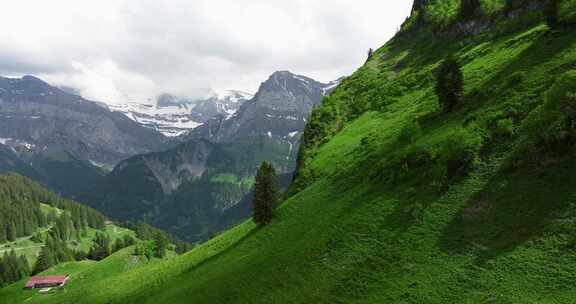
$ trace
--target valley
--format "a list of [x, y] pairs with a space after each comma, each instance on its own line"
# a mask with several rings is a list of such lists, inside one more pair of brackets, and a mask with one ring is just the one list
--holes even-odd
[[[0, 254], [4, 254], [0, 262], [18, 260], [7, 253], [15, 250], [31, 263], [42, 266], [43, 247], [54, 247], [75, 253], [34, 271], [21, 271], [0, 285], [0, 303], [52, 304], [101, 303], [361, 303], [573, 303], [576, 298], [576, 161], [576, 2], [571, 0], [432, 0], [414, 1], [409, 15], [389, 42], [369, 51], [365, 61], [352, 75], [327, 83], [283, 70], [270, 74], [253, 95], [236, 91], [202, 100], [163, 95], [151, 106], [129, 104], [113, 107], [98, 105], [56, 89], [35, 78], [0, 79], [0, 114], [8, 118], [0, 124], [0, 172], [17, 171], [0, 177]], [[45, 275], [70, 274], [70, 282], [45, 294], [23, 288], [30, 273]], [[32, 127], [45, 116], [62, 121], [61, 113], [74, 113], [57, 139]], [[86, 129], [84, 122], [88, 109], [107, 123]], [[83, 203], [77, 203], [46, 190], [43, 186]], [[63, 176], [61, 184], [54, 182], [54, 175]], [[71, 183], [80, 176], [85, 185]], [[64, 110], [46, 110], [47, 104]], [[101, 130], [112, 130], [113, 139]]]

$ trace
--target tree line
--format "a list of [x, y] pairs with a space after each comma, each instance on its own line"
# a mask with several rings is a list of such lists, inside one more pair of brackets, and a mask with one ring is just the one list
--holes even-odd
[[14, 250], [5, 253], [0, 259], [0, 287], [4, 286], [10, 283], [18, 281], [25, 277], [29, 275], [31, 271], [28, 261], [24, 255], [17, 256]]
[[[72, 251], [67, 244], [68, 240], [79, 239], [87, 234], [87, 228], [101, 229], [105, 227], [105, 217], [97, 211], [71, 200], [61, 198], [55, 194], [50, 192], [38, 184], [17, 174], [10, 173], [0, 176], [0, 243], [12, 242], [22, 237], [29, 237], [32, 241], [43, 244], [35, 265], [30, 265], [24, 255], [18, 256], [14, 250], [5, 253], [0, 262], [0, 286], [17, 281], [28, 275], [43, 271], [61, 262], [76, 260], [84, 255]], [[42, 205], [48, 206], [44, 211]], [[41, 231], [43, 227], [46, 231]]]
[[[70, 200], [61, 198], [45, 189], [35, 182], [16, 174], [12, 173], [0, 176], [0, 243], [15, 241], [17, 238], [32, 235], [40, 228], [55, 225], [59, 233], [63, 234], [61, 238], [67, 239], [73, 234], [79, 234], [88, 227], [99, 229], [104, 228], [105, 217], [98, 211]], [[54, 210], [46, 215], [42, 210], [41, 203], [45, 204], [63, 211], [64, 217], [59, 217]]]
[[174, 236], [162, 230], [143, 222], [128, 222], [123, 224], [123, 226], [134, 231], [135, 231], [137, 238], [143, 241], [149, 241], [149, 245], [145, 245], [141, 248], [137, 248], [137, 255], [145, 255], [149, 257], [153, 256], [161, 258], [165, 256], [170, 246], [178, 254], [182, 254], [192, 249], [193, 245]]

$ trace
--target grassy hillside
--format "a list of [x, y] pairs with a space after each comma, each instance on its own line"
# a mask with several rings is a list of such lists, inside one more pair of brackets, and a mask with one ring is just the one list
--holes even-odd
[[[504, 17], [504, 1], [484, 0], [481, 17], [457, 22], [457, 1], [437, 0], [409, 19], [399, 34], [379, 50], [314, 111], [304, 137], [296, 182], [292, 186], [291, 197], [279, 208], [272, 225], [258, 229], [249, 221], [178, 257], [150, 265], [90, 279], [90, 284], [69, 286], [64, 293], [30, 298], [26, 303], [118, 303], [551, 303], [573, 303], [576, 296], [576, 164], [573, 160], [576, 152], [576, 29], [571, 23], [576, 6], [573, 0], [561, 1], [562, 26], [552, 29], [543, 23], [541, 10], [522, 2]], [[466, 90], [462, 102], [453, 113], [441, 113], [434, 90], [434, 74], [440, 62], [451, 53], [462, 63]], [[0, 290], [0, 303], [20, 303], [25, 297], [14, 286]], [[92, 266], [109, 268], [114, 262], [113, 257]]]
[[[111, 256], [100, 262], [87, 260], [83, 261], [63, 263], [44, 272], [40, 275], [60, 275], [64, 274], [69, 275], [71, 279], [70, 283], [65, 288], [53, 291], [49, 294], [39, 294], [37, 290], [23, 290], [26, 280], [20, 281], [0, 290], [0, 303], [34, 302], [39, 299], [43, 300], [50, 300], [59, 296], [68, 294], [68, 290], [81, 290], [91, 283], [91, 281], [100, 279], [101, 280], [128, 270], [133, 269], [150, 264], [145, 258], [132, 255], [134, 248], [130, 247], [117, 252]], [[78, 299], [75, 299], [76, 303], [85, 303]]]

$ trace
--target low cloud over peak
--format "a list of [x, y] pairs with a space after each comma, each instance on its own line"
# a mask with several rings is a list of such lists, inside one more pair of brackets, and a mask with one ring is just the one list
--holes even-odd
[[261, 0], [242, 1], [230, 0], [109, 0], [95, 1], [55, 0], [51, 1], [19, 0], [4, 4], [0, 14], [0, 74], [13, 76], [34, 74], [54, 84], [76, 87], [86, 98], [112, 103], [131, 101], [145, 102], [149, 98], [164, 92], [180, 95], [197, 96], [205, 95], [212, 89], [221, 90], [230, 88], [254, 92], [261, 81], [276, 70], [288, 70], [324, 81], [328, 81], [352, 72], [363, 62], [367, 48], [378, 47], [392, 36], [408, 14], [411, 6], [410, 1], [340, 0], [295, 0], [291, 1]]

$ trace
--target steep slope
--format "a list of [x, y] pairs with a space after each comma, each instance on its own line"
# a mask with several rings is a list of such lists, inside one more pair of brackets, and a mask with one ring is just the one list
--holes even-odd
[[[373, 54], [366, 64], [339, 86], [313, 114], [305, 132], [297, 176], [290, 198], [278, 209], [273, 224], [259, 229], [248, 221], [179, 258], [93, 282], [91, 286], [27, 303], [74, 303], [77, 296], [90, 303], [555, 303], [572, 303], [576, 295], [574, 247], [576, 211], [574, 207], [575, 165], [574, 97], [576, 93], [576, 13], [574, 1], [561, 1], [561, 26], [552, 29], [543, 23], [541, 1], [517, 1], [514, 9], [504, 12], [504, 1], [484, 0], [480, 17], [457, 19], [458, 0], [431, 2], [414, 13], [397, 36]], [[439, 63], [451, 53], [462, 61], [466, 92], [461, 104], [451, 113], [441, 113], [434, 90], [434, 75]]]
[[[271, 160], [281, 172], [290, 176], [295, 166], [295, 156], [301, 131], [310, 112], [330, 90], [333, 84], [322, 84], [311, 79], [286, 72], [276, 72], [263, 84], [253, 99], [242, 104], [236, 114], [218, 117], [197, 128], [187, 135], [187, 142], [167, 151], [135, 156], [119, 164], [110, 175], [82, 198], [92, 206], [116, 219], [143, 219], [189, 240], [206, 239], [217, 231], [236, 223], [250, 214], [249, 200], [243, 200], [250, 190], [256, 170], [263, 160]], [[235, 206], [242, 201], [243, 206]]]
[[158, 97], [155, 104], [148, 104], [130, 103], [118, 105], [111, 105], [108, 107], [114, 111], [123, 113], [129, 118], [146, 127], [154, 129], [167, 136], [173, 137], [182, 135], [204, 123], [210, 119], [220, 115], [229, 116], [235, 113], [243, 103], [253, 97], [251, 94], [235, 90], [229, 90], [221, 94], [216, 94], [206, 99], [197, 100], [186, 98], [181, 98], [167, 94], [163, 94]]

